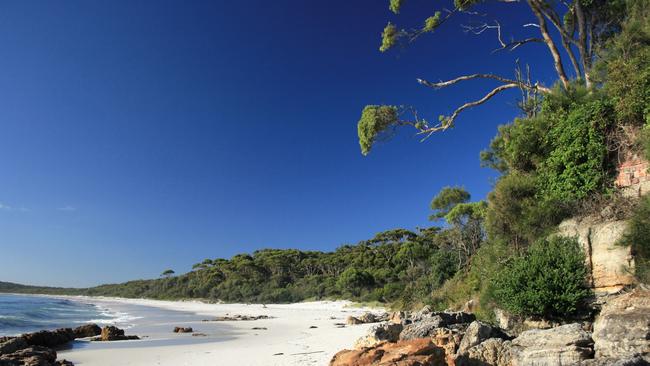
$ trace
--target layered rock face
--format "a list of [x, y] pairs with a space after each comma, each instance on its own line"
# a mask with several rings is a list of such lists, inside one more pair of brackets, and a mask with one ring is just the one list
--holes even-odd
[[606, 358], [617, 358], [639, 354], [650, 354], [650, 290], [637, 288], [632, 291], [607, 301], [603, 306], [599, 315], [594, 323], [593, 330], [594, 347], [597, 357]]
[[627, 226], [626, 220], [605, 220], [601, 217], [590, 216], [580, 219], [575, 218], [563, 221], [559, 227], [560, 235], [577, 238], [586, 255], [586, 262], [589, 272], [589, 281], [596, 294], [605, 294], [618, 292], [626, 286], [634, 284], [634, 262], [630, 247], [620, 246], [616, 244], [622, 236]]

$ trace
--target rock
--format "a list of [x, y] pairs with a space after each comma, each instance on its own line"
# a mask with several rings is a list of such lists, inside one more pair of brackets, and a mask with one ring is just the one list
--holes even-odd
[[25, 340], [21, 337], [16, 337], [14, 338], [8, 338], [4, 340], [4, 341], [0, 343], [0, 355], [9, 354], [28, 347], [29, 346]]
[[102, 328], [100, 337], [92, 339], [94, 341], [106, 341], [129, 340], [134, 340], [141, 339], [137, 336], [129, 336], [125, 335], [124, 330], [121, 329], [114, 326], [107, 326]]
[[30, 346], [30, 347], [19, 350], [10, 354], [0, 356], [0, 364], [3, 362], [8, 365], [33, 366], [50, 366], [55, 364], [57, 356], [56, 351], [46, 347], [38, 346]]
[[628, 357], [619, 359], [613, 358], [601, 358], [591, 359], [583, 361], [578, 365], [582, 366], [649, 366], [650, 363], [647, 355], [646, 358], [638, 355]]
[[470, 323], [476, 319], [474, 314], [462, 312], [428, 312], [420, 311], [420, 312], [413, 314], [409, 320], [414, 323], [425, 320], [431, 320], [438, 321], [440, 327], [446, 327], [455, 324]]
[[523, 332], [516, 338], [512, 340], [512, 359], [514, 364], [519, 365], [533, 365], [557, 366], [575, 364], [593, 356], [593, 351], [591, 347], [593, 344], [590, 334], [583, 330], [580, 324], [573, 323], [546, 330], [530, 330]]
[[446, 361], [448, 365], [454, 365], [456, 352], [460, 344], [462, 338], [462, 334], [459, 330], [455, 329], [443, 328], [436, 328], [430, 335], [432, 342], [437, 346], [441, 348], [445, 351], [445, 355]]
[[33, 346], [51, 347], [50, 348], [61, 346], [75, 339], [75, 334], [71, 328], [63, 328], [52, 331], [47, 331], [45, 330], [41, 331], [22, 335], [22, 337], [28, 345]]
[[250, 321], [266, 319], [270, 319], [274, 318], [266, 315], [250, 316], [252, 315], [239, 315], [229, 316], [227, 313], [226, 316], [220, 316], [210, 320], [211, 319], [205, 319], [202, 321]]
[[348, 316], [346, 320], [346, 324], [349, 325], [354, 325], [363, 324], [363, 322], [359, 319], [353, 316]]
[[511, 348], [512, 346], [510, 341], [506, 341], [500, 338], [490, 338], [481, 343], [474, 346], [466, 350], [463, 354], [459, 354], [455, 360], [457, 366], [483, 366], [487, 365], [502, 366], [513, 366], [512, 359]]
[[176, 333], [192, 333], [193, 331], [194, 330], [190, 327], [174, 327], [173, 332]]
[[378, 321], [376, 315], [372, 313], [368, 312], [367, 312], [356, 318], [359, 320], [363, 323], [373, 323]]
[[395, 343], [384, 342], [372, 348], [365, 348], [361, 350], [344, 350], [337, 353], [330, 362], [330, 366], [364, 366], [368, 365], [387, 366], [430, 366], [445, 365], [444, 359], [445, 355], [443, 350], [432, 343], [430, 339], [414, 339], [416, 340], [402, 341]]
[[96, 324], [88, 324], [75, 328], [73, 331], [74, 337], [77, 338], [84, 338], [97, 336], [101, 334], [101, 328]]
[[485, 323], [478, 321], [474, 321], [467, 328], [458, 349], [457, 354], [464, 354], [468, 349], [477, 345], [490, 338], [497, 338], [508, 339], [509, 337], [502, 331], [498, 328], [493, 327]]
[[[461, 312], [454, 312], [450, 313], [442, 312], [436, 312], [425, 314], [419, 313], [412, 321], [412, 323], [405, 326], [400, 336], [400, 339], [405, 340], [428, 337], [433, 333], [436, 328], [447, 327], [457, 324], [469, 323], [475, 320], [475, 315]], [[423, 318], [417, 318], [423, 316]]]
[[407, 319], [406, 313], [403, 311], [395, 311], [390, 314], [389, 319], [390, 322], [398, 324], [405, 324]]
[[616, 358], [628, 357], [635, 354], [650, 353], [650, 291], [638, 288], [632, 291], [609, 300], [603, 305], [599, 315], [594, 322], [593, 329], [594, 348], [597, 358], [605, 357]]
[[622, 220], [604, 220], [597, 214], [580, 219], [569, 219], [562, 222], [559, 226], [560, 235], [573, 237], [577, 237], [586, 255], [586, 262], [590, 275], [589, 281], [592, 287], [597, 294], [615, 293], [627, 286], [635, 283], [634, 274], [634, 262], [630, 247], [617, 245], [627, 226], [627, 222]]
[[475, 300], [474, 299], [470, 299], [463, 305], [462, 312], [469, 313], [473, 313], [475, 310], [477, 305]]
[[499, 327], [508, 331], [513, 330], [517, 322], [518, 322], [517, 317], [504, 310], [498, 308], [494, 308], [494, 313], [497, 323]]
[[401, 324], [389, 323], [383, 323], [372, 326], [369, 330], [367, 334], [356, 341], [354, 347], [356, 349], [360, 349], [369, 347], [373, 347], [384, 341], [395, 342], [398, 340], [403, 327]]

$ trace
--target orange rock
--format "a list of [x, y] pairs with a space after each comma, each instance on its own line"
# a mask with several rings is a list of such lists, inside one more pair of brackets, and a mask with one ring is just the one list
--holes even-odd
[[444, 350], [434, 345], [429, 337], [397, 342], [395, 343], [383, 342], [371, 348], [366, 348], [359, 350], [343, 350], [336, 354], [330, 362], [330, 366], [364, 366], [368, 365], [385, 366], [442, 366], [447, 365]]

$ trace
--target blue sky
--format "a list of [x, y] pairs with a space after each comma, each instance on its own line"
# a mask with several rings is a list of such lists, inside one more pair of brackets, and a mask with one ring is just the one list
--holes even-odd
[[[0, 194], [0, 280], [62, 286], [84, 286], [156, 276], [167, 267], [183, 273], [198, 261], [269, 247], [332, 250], [341, 244], [353, 243], [390, 228], [426, 226], [431, 197], [444, 185], [464, 185], [477, 200], [486, 197], [496, 173], [479, 166], [479, 153], [496, 133], [496, 126], [512, 120], [517, 92], [501, 95], [488, 104], [460, 115], [456, 128], [421, 143], [406, 129], [389, 142], [377, 146], [367, 158], [360, 154], [356, 134], [356, 123], [364, 104], [408, 104], [434, 119], [470, 98], [480, 98], [493, 84], [479, 81], [436, 92], [418, 85], [415, 78], [444, 79], [472, 72], [493, 72], [512, 76], [515, 57], [533, 64], [536, 80], [553, 81], [551, 61], [541, 43], [510, 53], [490, 54], [497, 45], [493, 34], [476, 36], [463, 33], [457, 21], [407, 47], [382, 55], [378, 50], [381, 31], [388, 20], [407, 26], [419, 24], [431, 2], [412, 0], [398, 18], [388, 11], [388, 1], [179, 1], [5, 1], [0, 6]], [[499, 12], [503, 26], [518, 30], [531, 16], [522, 5], [498, 4], [486, 10]]]

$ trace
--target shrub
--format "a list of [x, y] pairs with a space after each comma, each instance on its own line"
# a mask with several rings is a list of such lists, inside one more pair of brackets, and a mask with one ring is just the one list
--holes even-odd
[[549, 230], [567, 216], [565, 204], [556, 201], [540, 199], [538, 193], [538, 178], [531, 174], [512, 172], [499, 180], [494, 189], [489, 195], [486, 222], [488, 234], [491, 240], [504, 241], [518, 249], [522, 249], [538, 238], [547, 234]]
[[645, 283], [650, 283], [650, 196], [645, 196], [636, 208], [629, 222], [629, 225], [623, 237], [619, 243], [623, 245], [630, 245], [635, 259], [635, 274], [638, 280]]
[[516, 314], [527, 316], [534, 315], [548, 317], [556, 317], [574, 314], [579, 310], [581, 305], [590, 294], [590, 290], [586, 286], [586, 274], [585, 257], [576, 239], [556, 236], [548, 240], [541, 240], [532, 245], [526, 254], [512, 259], [497, 275], [494, 281], [494, 297], [500, 306]]

